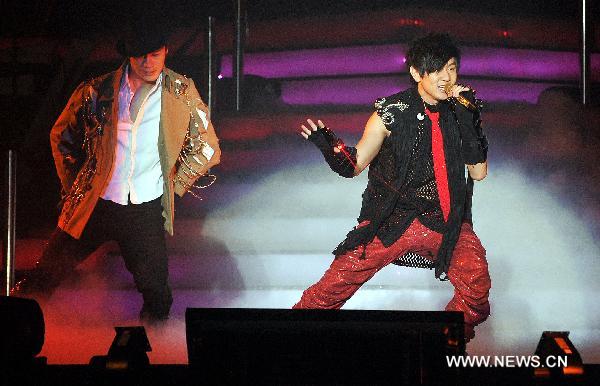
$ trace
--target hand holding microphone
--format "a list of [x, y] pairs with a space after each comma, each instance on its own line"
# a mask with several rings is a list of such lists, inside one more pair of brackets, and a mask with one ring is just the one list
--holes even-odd
[[474, 112], [480, 110], [477, 106], [461, 93], [474, 95], [474, 92], [468, 87], [463, 85], [457, 84], [452, 84], [448, 83], [444, 86], [444, 90], [448, 96], [448, 99], [452, 102], [459, 103], [463, 106], [468, 110]]
[[488, 142], [486, 137], [482, 132], [480, 116], [480, 109], [475, 103], [474, 92], [468, 87], [458, 84], [452, 85], [448, 83], [444, 87], [450, 102], [456, 105], [460, 104], [467, 110], [461, 109], [455, 109], [462, 142], [462, 146], [461, 150], [465, 164], [469, 165], [473, 165], [487, 161], [487, 154]]

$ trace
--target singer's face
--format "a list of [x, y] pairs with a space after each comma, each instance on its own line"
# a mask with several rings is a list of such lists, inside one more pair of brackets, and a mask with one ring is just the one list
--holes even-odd
[[425, 102], [431, 104], [436, 104], [440, 101], [447, 99], [448, 95], [445, 90], [446, 85], [453, 86], [456, 82], [458, 73], [457, 62], [455, 58], [451, 58], [439, 71], [428, 73], [421, 76], [412, 66], [410, 70], [412, 76], [418, 84], [418, 89], [419, 93]]
[[137, 77], [145, 82], [154, 83], [158, 78], [164, 67], [166, 57], [168, 49], [164, 46], [159, 49], [139, 57], [129, 57], [131, 71], [130, 76]]

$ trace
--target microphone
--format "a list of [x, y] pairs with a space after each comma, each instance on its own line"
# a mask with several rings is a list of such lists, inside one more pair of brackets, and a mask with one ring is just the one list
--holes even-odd
[[[456, 97], [449, 96], [448, 99], [451, 101], [460, 103], [462, 105], [469, 110], [475, 112], [475, 111], [479, 111], [479, 108], [473, 103], [471, 101], [461, 94], [469, 92], [467, 91], [463, 91]], [[449, 95], [450, 95], [452, 86], [454, 86], [448, 83], [444, 86], [444, 91]]]

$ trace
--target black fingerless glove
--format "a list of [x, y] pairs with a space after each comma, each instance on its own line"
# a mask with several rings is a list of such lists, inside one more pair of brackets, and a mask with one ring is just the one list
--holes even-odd
[[[354, 177], [354, 172], [356, 165], [356, 147], [346, 147], [342, 140], [337, 137], [328, 127], [319, 128], [315, 131], [312, 131], [311, 135], [307, 138], [322, 152], [326, 161], [332, 170], [342, 176], [348, 178]], [[333, 148], [338, 148], [340, 152], [335, 152]]]
[[454, 113], [457, 119], [462, 142], [462, 146], [461, 150], [464, 163], [471, 165], [487, 161], [487, 156], [488, 142], [486, 136], [482, 133], [480, 114], [480, 102], [476, 101], [473, 91], [467, 91], [460, 94], [469, 101], [471, 105], [477, 107], [476, 109], [469, 109], [457, 101], [453, 98]]

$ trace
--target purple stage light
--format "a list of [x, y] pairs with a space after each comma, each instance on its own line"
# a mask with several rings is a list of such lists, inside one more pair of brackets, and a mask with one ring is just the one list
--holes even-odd
[[[244, 67], [245, 73], [270, 78], [286, 78], [324, 76], [336, 76], [366, 74], [380, 74], [406, 72], [405, 63], [406, 46], [399, 44], [391, 45], [346, 47], [260, 53], [246, 53]], [[564, 52], [521, 49], [465, 47], [463, 51], [460, 74], [468, 76], [483, 76], [518, 79], [534, 79], [552, 81], [577, 81], [580, 75], [578, 54], [574, 52]], [[591, 59], [591, 72], [593, 81], [600, 81], [600, 54], [592, 54]], [[231, 77], [232, 71], [231, 55], [224, 55], [221, 64], [224, 77]]]
[[474, 80], [470, 83], [477, 91], [477, 97], [485, 101], [494, 102], [521, 102], [536, 103], [540, 94], [545, 90], [551, 87], [559, 86], [559, 84], [530, 82], [508, 81]]
[[[404, 47], [399, 45], [384, 45], [378, 46], [343, 47], [323, 49], [308, 49], [304, 50], [258, 53], [246, 53], [244, 60], [244, 70], [246, 74], [261, 76], [267, 78], [280, 78], [347, 75], [362, 74], [390, 73], [404, 71], [405, 67], [402, 60], [404, 56]], [[221, 63], [221, 72], [226, 77], [232, 77], [232, 55], [223, 55]]]
[[469, 48], [464, 50], [460, 71], [462, 75], [477, 76], [483, 76], [518, 79], [526, 79], [576, 81], [579, 76], [579, 69], [578, 54], [573, 52], [560, 52], [517, 49], [477, 48]]
[[295, 105], [325, 105], [329, 104], [360, 105], [368, 105], [373, 103], [376, 98], [393, 94], [410, 86], [409, 77], [401, 77], [387, 76], [385, 77], [371, 78], [339, 79], [317, 79], [302, 81], [284, 81], [281, 88], [282, 94], [282, 99], [286, 104]]
[[[407, 76], [400, 77], [394, 76], [383, 76], [378, 78], [332, 79], [320, 79], [289, 81], [282, 82], [282, 99], [286, 104], [295, 105], [321, 105], [325, 104], [354, 105], [371, 105], [376, 98], [393, 94], [409, 87], [411, 83]], [[477, 91], [478, 97], [488, 102], [521, 102], [536, 103], [539, 95], [544, 90], [557, 84], [510, 81], [472, 80], [467, 79], [461, 81], [471, 84]]]

